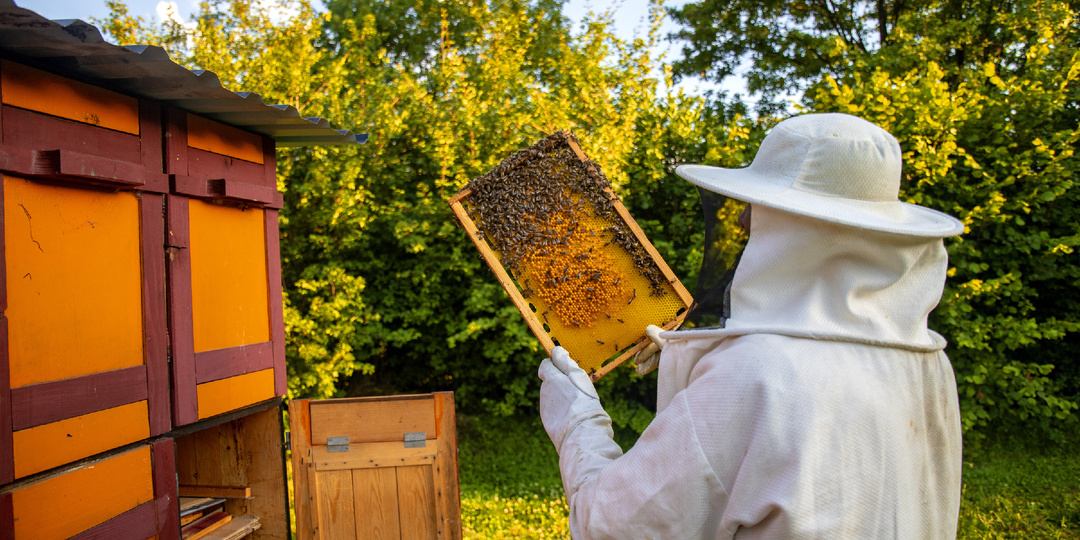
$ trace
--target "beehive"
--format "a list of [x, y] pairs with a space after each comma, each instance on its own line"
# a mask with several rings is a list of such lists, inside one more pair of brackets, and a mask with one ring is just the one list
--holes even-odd
[[548, 354], [559, 344], [596, 380], [648, 344], [643, 330], [650, 323], [667, 329], [678, 325], [692, 299], [614, 194], [599, 167], [585, 156], [572, 133], [560, 131], [507, 158], [488, 173], [476, 178], [448, 203]]

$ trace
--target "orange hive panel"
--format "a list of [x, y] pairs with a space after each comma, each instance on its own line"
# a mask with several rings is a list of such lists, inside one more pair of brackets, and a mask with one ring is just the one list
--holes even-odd
[[596, 380], [648, 343], [643, 329], [650, 324], [670, 328], [678, 324], [692, 299], [627, 212], [596, 165], [582, 153], [572, 133], [558, 132], [501, 162], [493, 171], [475, 179], [449, 202], [460, 221], [549, 354], [554, 345], [561, 345]]
[[270, 330], [264, 213], [259, 209], [240, 209], [191, 199], [189, 207], [191, 273], [194, 350], [199, 352], [270, 341]]
[[124, 368], [143, 364], [142, 278], [139, 200], [136, 194], [49, 185], [6, 175], [3, 180], [7, 279], [10, 383], [12, 388]]

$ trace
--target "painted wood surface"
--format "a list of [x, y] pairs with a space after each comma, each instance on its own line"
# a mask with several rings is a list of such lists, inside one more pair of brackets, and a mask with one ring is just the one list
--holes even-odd
[[148, 398], [146, 371], [141, 365], [128, 368], [17, 388], [11, 391], [12, 422], [14, 430], [21, 430], [144, 400]]
[[103, 88], [76, 81], [3, 59], [0, 63], [0, 93], [5, 104], [73, 120], [95, 126], [139, 135], [139, 116], [138, 101], [134, 98]]
[[[144, 350], [151, 435], [156, 437], [172, 428], [170, 405], [171, 399], [169, 384], [168, 333], [167, 323], [168, 317], [166, 290], [164, 196], [156, 194], [142, 193], [140, 199], [141, 241], [143, 277]], [[159, 144], [158, 153], [159, 163], [161, 150]]]
[[199, 419], [207, 418], [275, 397], [274, 386], [274, 374], [272, 368], [252, 373], [197, 385]]
[[[8, 367], [7, 318], [0, 314], [0, 486], [14, 481], [13, 454], [13, 436], [10, 391], [8, 380], [9, 371]], [[0, 520], [0, 533], [4, 524]], [[0, 249], [0, 261], [4, 253]], [[2, 272], [2, 264], [0, 264], [0, 272]]]
[[[452, 393], [437, 393], [432, 395], [312, 401], [295, 399], [290, 403], [293, 443], [294, 488], [297, 495], [297, 539], [403, 538], [416, 539], [436, 538], [461, 539], [460, 504], [457, 475], [456, 433]], [[320, 421], [324, 428], [353, 433], [378, 422], [397, 427], [398, 434], [417, 425], [430, 425], [433, 438], [423, 447], [406, 449], [400, 437], [395, 442], [359, 442], [350, 435], [348, 452], [329, 452], [323, 434], [314, 428]], [[355, 413], [364, 405], [374, 405], [382, 418]], [[421, 409], [430, 417], [429, 422], [411, 420], [402, 422], [400, 418], [411, 418]], [[386, 427], [371, 426], [374, 430], [393, 431]], [[362, 424], [358, 430], [349, 425]], [[394, 410], [395, 403], [402, 410]]]
[[[75, 470], [46, 478], [12, 492], [15, 538], [42, 540], [65, 539], [104, 522], [153, 499], [150, 448], [143, 446], [119, 455], [85, 465]], [[41, 511], [50, 508], [58, 510], [53, 512]]]
[[273, 357], [275, 373], [275, 393], [283, 397], [287, 391], [287, 375], [285, 335], [285, 329], [283, 317], [283, 300], [282, 277], [278, 212], [270, 209], [264, 211], [265, 221], [266, 259], [268, 269], [269, 311], [273, 349]]
[[266, 172], [263, 165], [207, 151], [189, 147], [187, 151], [188, 161], [188, 176], [200, 179], [227, 179], [242, 183], [269, 188], [276, 190], [276, 181], [272, 183], [267, 183]]
[[9, 332], [9, 368], [12, 388], [123, 368], [144, 364], [139, 202], [135, 194], [60, 187], [8, 176], [4, 177], [5, 238]]
[[325, 445], [328, 437], [348, 437], [351, 443], [404, 441], [404, 433], [424, 432], [428, 439], [436, 438], [436, 424], [434, 416], [434, 399], [431, 395], [403, 397], [399, 399], [371, 398], [361, 398], [341, 400], [325, 400], [313, 402], [311, 408], [311, 427], [312, 445]]
[[150, 501], [132, 509], [74, 536], [69, 540], [143, 540], [156, 536], [157, 530], [156, 501]]
[[179, 540], [180, 532], [176, 466], [175, 440], [169, 438], [163, 438], [151, 443], [151, 449], [156, 518], [158, 540]]
[[[136, 135], [104, 129], [75, 121], [49, 116], [3, 104], [2, 115], [4, 120], [2, 130], [4, 144], [42, 152], [56, 150], [64, 150], [86, 155], [97, 156], [132, 164], [140, 164], [143, 158], [140, 137]], [[45, 157], [39, 154], [38, 159]]]
[[189, 147], [229, 156], [262, 165], [263, 161], [263, 142], [261, 136], [250, 132], [196, 115], [187, 114], [187, 139]]
[[167, 279], [168, 321], [172, 376], [172, 423], [177, 426], [188, 424], [198, 420], [198, 404], [196, 384], [196, 368], [194, 359], [193, 326], [191, 303], [191, 279], [188, 207], [189, 198], [167, 195], [166, 200], [166, 237], [165, 244]]
[[18, 431], [13, 432], [15, 477], [21, 478], [56, 467], [149, 437], [147, 405], [146, 400], [124, 405]]
[[270, 334], [264, 213], [257, 209], [244, 210], [193, 200], [188, 203], [191, 269], [191, 292], [194, 350], [198, 352], [270, 341]]
[[196, 377], [199, 384], [268, 369], [275, 369], [273, 343], [266, 342], [195, 353]]

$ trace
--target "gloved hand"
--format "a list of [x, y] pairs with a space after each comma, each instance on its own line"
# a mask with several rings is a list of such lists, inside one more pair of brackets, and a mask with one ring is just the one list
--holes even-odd
[[606, 417], [593, 384], [588, 374], [575, 363], [564, 348], [557, 346], [552, 351], [551, 358], [543, 360], [537, 373], [543, 381], [540, 392], [540, 414], [544, 426], [557, 451], [561, 451], [562, 443], [570, 432], [584, 421], [599, 415]]
[[644, 375], [656, 369], [658, 365], [661, 351], [667, 341], [659, 337], [659, 333], [664, 330], [654, 325], [647, 325], [645, 332], [652, 342], [639, 352], [635, 356], [634, 362], [636, 370], [639, 375]]

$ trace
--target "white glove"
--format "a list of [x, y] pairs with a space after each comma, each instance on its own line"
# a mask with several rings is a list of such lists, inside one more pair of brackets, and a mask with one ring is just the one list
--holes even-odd
[[634, 363], [636, 370], [639, 375], [644, 375], [656, 369], [658, 365], [660, 357], [660, 353], [667, 341], [659, 337], [659, 333], [664, 330], [654, 325], [648, 325], [645, 330], [646, 335], [653, 341], [635, 355]]
[[575, 363], [564, 348], [557, 346], [552, 351], [551, 358], [543, 360], [537, 373], [543, 381], [540, 392], [540, 414], [544, 426], [557, 451], [561, 452], [562, 443], [570, 432], [583, 422], [598, 415], [607, 416], [602, 407], [594, 386], [588, 374]]

